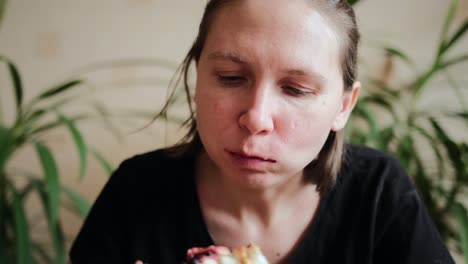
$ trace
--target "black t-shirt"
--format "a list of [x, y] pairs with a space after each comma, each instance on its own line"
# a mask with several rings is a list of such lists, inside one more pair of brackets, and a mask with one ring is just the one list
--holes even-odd
[[[391, 263], [435, 263], [439, 264], [454, 263], [433, 225], [410, 179], [397, 161], [388, 155], [365, 147], [348, 146], [344, 165], [335, 187], [324, 195], [313, 222], [291, 256], [290, 264], [317, 263], [357, 264], [374, 263], [380, 264]], [[144, 263], [154, 264], [158, 263], [179, 264], [183, 262], [188, 248], [196, 246], [202, 247], [214, 244], [210, 236], [201, 213], [195, 186], [194, 171], [195, 157], [172, 158], [163, 149], [130, 158], [124, 161], [105, 186], [95, 203], [72, 247], [70, 254], [73, 264], [96, 263], [129, 264], [141, 259]]]

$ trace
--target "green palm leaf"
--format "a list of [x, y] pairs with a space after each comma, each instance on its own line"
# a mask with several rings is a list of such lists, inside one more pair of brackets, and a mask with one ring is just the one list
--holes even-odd
[[38, 191], [40, 199], [42, 203], [43, 207], [47, 214], [47, 221], [51, 238], [52, 239], [55, 256], [55, 260], [50, 263], [64, 264], [66, 256], [65, 246], [65, 242], [61, 228], [60, 223], [57, 218], [54, 220], [50, 215], [50, 203], [51, 195], [49, 192], [49, 184], [38, 179], [32, 178], [28, 178], [33, 187]]
[[[423, 163], [417, 153], [416, 151], [414, 154], [414, 159], [416, 167], [416, 171], [414, 176], [417, 187], [418, 185], [418, 190], [426, 206], [432, 217], [434, 217], [437, 210], [436, 204], [432, 196], [433, 185], [424, 167]], [[436, 220], [438, 219], [433, 219]]]
[[92, 149], [91, 152], [92, 154], [96, 159], [109, 177], [110, 177], [115, 169], [111, 164], [109, 161], [107, 161], [101, 153], [94, 149]]
[[64, 123], [69, 130], [72, 136], [75, 143], [79, 158], [80, 162], [80, 171], [79, 175], [82, 180], [83, 175], [84, 176], [87, 165], [87, 147], [83, 138], [83, 137], [77, 128], [73, 120], [68, 118], [64, 115], [62, 113], [58, 112], [57, 114], [60, 121]]
[[91, 206], [89, 202], [83, 197], [78, 193], [69, 188], [65, 187], [62, 187], [62, 190], [72, 202], [74, 206], [79, 214], [83, 219], [86, 218]]
[[33, 253], [34, 251], [39, 258], [40, 256], [41, 262], [42, 263], [53, 263], [53, 258], [49, 256], [46, 249], [42, 248], [44, 247], [42, 246], [37, 243], [33, 243], [32, 245]]
[[446, 69], [457, 64], [462, 63], [468, 61], [468, 54], [463, 54], [451, 59], [449, 59], [442, 63], [438, 66], [438, 69]]
[[456, 12], [459, 2], [458, 0], [452, 0], [442, 28], [441, 37], [438, 50], [438, 53], [436, 57], [436, 61], [439, 61], [446, 50], [445, 47], [446, 47], [448, 42], [448, 37], [449, 31], [455, 17]]
[[411, 59], [409, 56], [399, 49], [394, 47], [390, 47], [388, 46], [383, 48], [388, 55], [396, 57], [400, 59], [413, 69], [415, 69], [415, 64]]
[[29, 235], [29, 227], [24, 208], [24, 203], [20, 195], [12, 184], [8, 184], [10, 190], [13, 196], [12, 206], [14, 217], [14, 227], [15, 239], [16, 244], [15, 246], [16, 250], [17, 264], [26, 264], [31, 263], [32, 259], [31, 242]]
[[0, 124], [0, 172], [1, 174], [4, 170], [5, 164], [12, 152], [13, 152], [15, 143], [15, 139], [13, 135], [13, 133], [10, 128], [5, 127]]
[[462, 252], [464, 255], [465, 263], [468, 263], [468, 214], [464, 206], [459, 203], [456, 203], [453, 210], [458, 222], [460, 241]]
[[426, 139], [428, 143], [432, 148], [437, 160], [437, 165], [439, 177], [440, 179], [445, 172], [445, 167], [444, 156], [443, 156], [438, 144], [433, 143], [438, 141], [437, 138], [430, 134], [427, 130], [417, 125], [415, 126], [414, 127], [415, 131], [421, 135], [422, 137]]
[[8, 1], [4, 0], [0, 0], [0, 26], [1, 24], [2, 23], [6, 7], [6, 2]]
[[56, 224], [58, 219], [58, 213], [60, 202], [60, 185], [56, 163], [50, 151], [46, 145], [41, 142], [36, 142], [35, 147], [41, 163], [45, 177], [46, 186], [47, 190], [47, 211], [48, 218], [51, 224]]
[[6, 63], [9, 70], [11, 79], [13, 84], [15, 99], [17, 114], [17, 116], [19, 116], [23, 98], [23, 91], [21, 78], [19, 73], [16, 67], [9, 59], [5, 57], [0, 55], [0, 60], [5, 62]]
[[431, 124], [435, 131], [437, 136], [445, 148], [448, 155], [456, 172], [457, 180], [468, 181], [465, 176], [463, 172], [465, 167], [461, 158], [462, 156], [459, 148], [457, 144], [454, 140], [452, 140], [440, 125], [434, 118], [430, 118]]
[[468, 21], [465, 21], [458, 29], [454, 34], [450, 40], [448, 40], [448, 41], [443, 48], [442, 53], [444, 53], [448, 51], [451, 47], [459, 41], [461, 37], [465, 34], [468, 29]]
[[72, 80], [51, 88], [38, 95], [37, 97], [32, 100], [32, 103], [35, 103], [41, 100], [46, 99], [65, 92], [66, 91], [83, 83], [83, 81], [81, 80]]
[[377, 133], [377, 122], [374, 113], [371, 111], [366, 103], [361, 103], [358, 101], [355, 108], [355, 114], [361, 116], [368, 124], [370, 128], [370, 134], [373, 135]]
[[[42, 125], [34, 129], [30, 132], [30, 135], [34, 135], [37, 134], [42, 133], [51, 129], [53, 129], [63, 125], [63, 122], [59, 120], [55, 121], [52, 121]], [[84, 120], [92, 118], [91, 117], [91, 115], [84, 114], [80, 114], [72, 117], [67, 118], [75, 122]]]
[[381, 107], [389, 112], [392, 116], [394, 120], [394, 121], [398, 121], [398, 116], [394, 109], [394, 107], [391, 102], [391, 100], [388, 100], [383, 96], [379, 94], [372, 94], [366, 96], [361, 99], [364, 103], [368, 105], [370, 103], [371, 103], [377, 106]]
[[348, 2], [350, 5], [354, 5], [360, 1], [361, 0], [348, 0]]

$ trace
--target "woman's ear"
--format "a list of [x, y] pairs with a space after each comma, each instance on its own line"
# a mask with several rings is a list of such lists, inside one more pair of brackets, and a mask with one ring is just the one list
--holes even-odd
[[357, 81], [353, 83], [352, 89], [351, 91], [347, 91], [343, 94], [342, 99], [341, 109], [337, 116], [336, 117], [331, 130], [335, 132], [340, 130], [343, 129], [346, 124], [353, 109], [357, 102], [361, 87], [361, 83]]

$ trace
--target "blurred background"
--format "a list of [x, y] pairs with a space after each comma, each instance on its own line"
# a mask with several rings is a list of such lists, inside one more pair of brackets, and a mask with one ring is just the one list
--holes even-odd
[[[109, 166], [115, 168], [123, 160], [133, 155], [175, 143], [185, 132], [178, 126], [187, 112], [182, 102], [176, 102], [173, 112], [163, 115], [170, 120], [150, 123], [162, 107], [169, 93], [167, 88], [170, 80], [196, 36], [199, 22], [206, 0], [88, 0], [74, 1], [52, 0], [33, 1], [23, 0], [1, 0], [0, 53], [3, 63], [0, 68], [0, 145], [0, 172], [3, 179], [0, 183], [0, 195], [5, 203], [0, 208], [0, 218], [3, 233], [0, 237], [0, 256], [15, 255], [24, 262], [28, 258], [17, 255], [30, 253], [40, 263], [60, 263], [82, 224], [82, 218], [109, 177]], [[468, 226], [461, 225], [466, 219], [465, 203], [465, 187], [458, 187], [451, 199], [452, 188], [461, 181], [466, 185], [466, 144], [468, 137], [466, 122], [466, 105], [468, 77], [468, 39], [464, 35], [468, 13], [468, 0], [453, 1], [449, 0], [360, 0], [355, 6], [362, 37], [360, 60], [360, 76], [366, 86], [412, 87], [412, 80], [420, 80], [435, 61], [444, 33], [444, 25], [450, 22], [445, 36], [448, 41], [460, 31], [460, 35], [441, 60], [447, 62], [454, 58], [461, 60], [445, 71], [423, 83], [424, 93], [419, 93], [417, 108], [420, 113], [433, 110], [455, 112], [461, 119], [441, 120], [443, 134], [430, 121], [432, 133], [442, 139], [439, 154], [427, 155], [428, 164], [437, 164], [439, 155], [448, 157], [446, 170], [455, 175], [449, 179], [435, 181], [432, 175], [428, 177], [434, 188], [425, 191], [434, 207], [434, 215], [450, 212], [453, 217], [442, 216], [441, 225], [447, 221], [455, 224], [447, 232], [448, 245], [457, 257], [457, 263], [464, 263], [463, 250], [468, 244]], [[378, 103], [373, 107], [360, 109], [358, 115], [365, 116], [352, 124], [364, 126], [356, 135], [358, 142], [391, 149], [394, 143], [388, 143], [383, 147], [375, 137], [365, 137], [375, 124], [366, 111], [377, 112], [379, 107]], [[418, 171], [418, 162], [408, 161], [408, 169]], [[24, 125], [13, 133], [8, 128], [24, 121]], [[448, 209], [437, 200], [438, 194], [450, 204]], [[422, 149], [433, 149], [428, 142], [420, 144]], [[25, 136], [8, 141], [21, 131]], [[404, 150], [399, 149], [394, 153], [404, 155]], [[451, 160], [457, 155], [460, 162]], [[13, 223], [15, 228], [7, 229]]]

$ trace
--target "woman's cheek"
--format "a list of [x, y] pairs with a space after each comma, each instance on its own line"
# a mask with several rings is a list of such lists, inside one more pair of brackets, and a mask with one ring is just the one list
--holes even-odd
[[296, 147], [301, 148], [313, 142], [317, 142], [322, 140], [320, 139], [324, 137], [324, 134], [328, 134], [327, 129], [329, 125], [326, 118], [321, 117], [319, 113], [314, 113], [300, 114], [296, 113], [289, 118], [290, 125], [288, 130], [283, 132], [283, 136], [284, 140], [288, 142], [292, 145]]
[[232, 108], [230, 100], [227, 100], [221, 96], [211, 95], [206, 94], [205, 97], [205, 103], [206, 103], [204, 111], [204, 119], [209, 120], [210, 126], [215, 127], [222, 129], [226, 127], [226, 125], [232, 123]]

